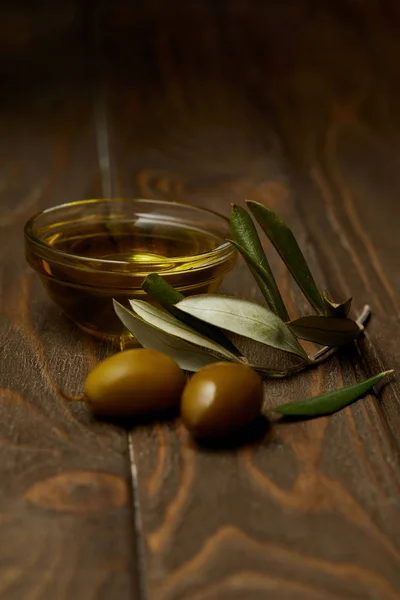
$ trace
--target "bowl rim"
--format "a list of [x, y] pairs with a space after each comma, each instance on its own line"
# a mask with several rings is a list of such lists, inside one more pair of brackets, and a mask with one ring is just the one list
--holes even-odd
[[[229, 225], [229, 218], [214, 210], [186, 203], [173, 201], [130, 197], [115, 197], [111, 198], [92, 198], [73, 201], [55, 205], [37, 212], [26, 221], [24, 228], [24, 237], [32, 244], [53, 257], [60, 263], [67, 263], [71, 267], [79, 270], [81, 265], [90, 265], [92, 271], [99, 271], [112, 274], [136, 274], [132, 267], [133, 263], [125, 260], [114, 260], [88, 257], [78, 254], [73, 254], [54, 248], [35, 235], [33, 228], [36, 220], [43, 215], [55, 213], [59, 210], [75, 206], [82, 206], [101, 203], [110, 203], [117, 201], [131, 203], [142, 203], [166, 206], [172, 205], [196, 212], [215, 216], [222, 220]], [[193, 255], [193, 260], [202, 261], [205, 257], [221, 259], [215, 262], [221, 262], [236, 254], [236, 249], [227, 239], [212, 250]], [[172, 257], [170, 263], [178, 263], [188, 257], [182, 256]], [[125, 267], [130, 266], [129, 273], [125, 271], [118, 271], [118, 267]], [[156, 263], [148, 263], [149, 267]], [[193, 267], [187, 270], [197, 270]]]

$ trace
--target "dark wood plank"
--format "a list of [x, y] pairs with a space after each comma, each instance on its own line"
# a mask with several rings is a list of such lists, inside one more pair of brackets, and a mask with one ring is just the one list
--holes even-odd
[[[2, 99], [0, 113], [0, 446], [0, 599], [8, 600], [60, 600], [72, 597], [81, 600], [118, 598], [122, 600], [140, 597], [137, 573], [129, 459], [126, 433], [119, 428], [94, 421], [85, 406], [68, 404], [57, 395], [56, 385], [77, 394], [89, 368], [109, 351], [84, 336], [53, 306], [24, 258], [23, 226], [26, 219], [40, 209], [63, 202], [102, 194], [93, 113], [92, 90], [87, 87], [87, 74], [64, 56], [54, 67], [52, 80], [33, 82], [28, 73], [26, 90], [21, 79], [10, 80]], [[66, 71], [57, 73], [57, 65], [69, 63], [68, 79], [64, 80]], [[77, 48], [71, 43], [63, 52], [75, 56]]]
[[[400, 283], [398, 264], [400, 249], [398, 233], [400, 214], [398, 198], [400, 127], [397, 111], [399, 92], [396, 83], [400, 70], [392, 61], [392, 53], [398, 44], [396, 30], [398, 20], [384, 10], [371, 7], [357, 12], [357, 17], [344, 32], [340, 15], [333, 13], [330, 19], [317, 23], [312, 21], [302, 35], [307, 37], [311, 48], [330, 44], [326, 41], [336, 34], [342, 42], [335, 52], [335, 59], [327, 72], [322, 70], [322, 57], [318, 63], [310, 53], [296, 54], [296, 72], [290, 68], [274, 74], [274, 106], [292, 168], [296, 204], [308, 230], [322, 268], [331, 273], [332, 284], [342, 297], [353, 294], [359, 309], [363, 303], [371, 304], [374, 315], [362, 347], [368, 369], [377, 373], [386, 364], [398, 369], [400, 365], [400, 354], [395, 332], [398, 328]], [[400, 399], [395, 387], [391, 385], [391, 391], [381, 403], [382, 414], [396, 439], [400, 426]], [[336, 94], [326, 87], [326, 79], [337, 89]], [[292, 55], [286, 57], [288, 65], [297, 51], [293, 48]], [[294, 107], [290, 99], [295, 95], [298, 101]], [[307, 119], [302, 118], [306, 107]]]
[[[322, 368], [289, 381], [266, 384], [266, 408], [289, 398], [301, 398], [354, 381], [372, 371], [398, 365], [398, 323], [394, 303], [398, 291], [396, 203], [398, 139], [388, 124], [396, 120], [395, 66], [386, 49], [398, 46], [390, 20], [395, 5], [387, 3], [381, 16], [374, 3], [318, 3], [312, 2], [278, 3], [169, 3], [168, 8], [156, 2], [131, 12], [123, 2], [116, 10], [119, 31], [138, 23], [133, 41], [114, 43], [109, 105], [112, 116], [118, 193], [177, 199], [228, 212], [230, 203], [252, 198], [274, 207], [292, 224], [319, 279], [337, 298], [353, 292], [357, 310], [366, 302], [373, 304], [374, 318], [361, 354], [349, 349]], [[139, 486], [142, 524], [146, 540], [146, 577], [150, 600], [275, 599], [398, 599], [400, 592], [399, 567], [399, 494], [398, 443], [394, 435], [399, 390], [396, 380], [384, 389], [379, 401], [373, 396], [332, 417], [305, 423], [273, 426], [263, 440], [238, 449], [215, 452], [195, 446], [178, 422], [135, 428], [132, 435]], [[223, 291], [260, 299], [242, 263], [226, 280]], [[270, 258], [292, 312], [303, 312], [307, 307], [273, 253]], [[343, 110], [352, 105], [366, 92], [369, 103], [356, 113]], [[384, 72], [372, 58], [371, 43], [386, 65]], [[392, 185], [380, 194], [389, 169]], [[377, 221], [391, 234], [377, 231]], [[392, 267], [379, 267], [382, 260]]]

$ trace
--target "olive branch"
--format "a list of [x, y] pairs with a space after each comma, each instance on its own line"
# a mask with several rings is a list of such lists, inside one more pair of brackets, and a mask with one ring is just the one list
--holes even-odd
[[[306, 260], [292, 231], [272, 210], [257, 202], [247, 201], [248, 210], [233, 204], [230, 218], [231, 230], [230, 242], [244, 258], [265, 300], [266, 306], [236, 297], [213, 294], [203, 294], [186, 298], [155, 272], [147, 276], [142, 287], [162, 308], [157, 308], [146, 301], [130, 300], [131, 311], [114, 300], [115, 312], [125, 326], [142, 346], [169, 354], [182, 369], [196, 371], [211, 363], [223, 360], [249, 365], [265, 377], [282, 378], [293, 375], [327, 360], [342, 346], [353, 343], [361, 336], [371, 313], [369, 306], [365, 306], [355, 321], [349, 317], [352, 301], [351, 297], [340, 303], [333, 302], [326, 291], [319, 290]], [[253, 217], [274, 247], [307, 300], [313, 312], [308, 315], [291, 319], [259, 237]], [[296, 361], [293, 366], [276, 369], [264, 364], [252, 364], [234, 345], [224, 332], [230, 332], [290, 354]], [[337, 394], [329, 399], [328, 406], [341, 408], [358, 397], [383, 377], [387, 372], [366, 381], [330, 394]], [[298, 340], [307, 340], [323, 346], [315, 354], [308, 356]], [[283, 414], [308, 414], [297, 401], [297, 413], [293, 411], [293, 403], [276, 408]], [[326, 414], [327, 406], [321, 399], [330, 396], [326, 394], [314, 400], [314, 414]]]

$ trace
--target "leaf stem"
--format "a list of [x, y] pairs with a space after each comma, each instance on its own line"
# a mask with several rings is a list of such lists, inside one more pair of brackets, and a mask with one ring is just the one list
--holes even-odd
[[78, 395], [80, 396], [71, 395], [67, 394], [63, 389], [57, 386], [56, 390], [59, 395], [65, 400], [69, 401], [70, 402], [87, 402], [88, 400], [87, 396], [84, 394]]

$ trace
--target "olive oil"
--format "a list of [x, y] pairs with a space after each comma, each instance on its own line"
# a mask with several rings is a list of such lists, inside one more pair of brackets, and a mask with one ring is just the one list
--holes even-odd
[[39, 236], [44, 245], [58, 252], [30, 253], [27, 248], [27, 260], [38, 271], [49, 294], [71, 319], [86, 331], [97, 336], [118, 340], [129, 334], [114, 313], [112, 298], [129, 307], [128, 299], [138, 298], [153, 301], [140, 287], [148, 273], [157, 272], [185, 295], [213, 292], [217, 289], [223, 277], [233, 266], [236, 258], [229, 249], [221, 257], [215, 250], [225, 241], [206, 231], [186, 227], [180, 222], [163, 221], [156, 216], [154, 219], [92, 220], [85, 219], [67, 222], [54, 223], [41, 229]]
[[168, 259], [180, 257], [185, 258], [208, 252], [217, 247], [220, 243], [218, 239], [204, 232], [185, 228], [180, 225], [175, 226], [168, 223], [164, 224], [147, 220], [143, 223], [137, 222], [121, 222], [89, 226], [86, 222], [84, 225], [74, 224], [67, 229], [64, 228], [56, 234], [52, 233], [47, 237], [43, 236], [45, 242], [56, 249], [71, 254], [106, 260], [129, 261], [143, 263], [151, 263], [155, 261], [172, 262]]

